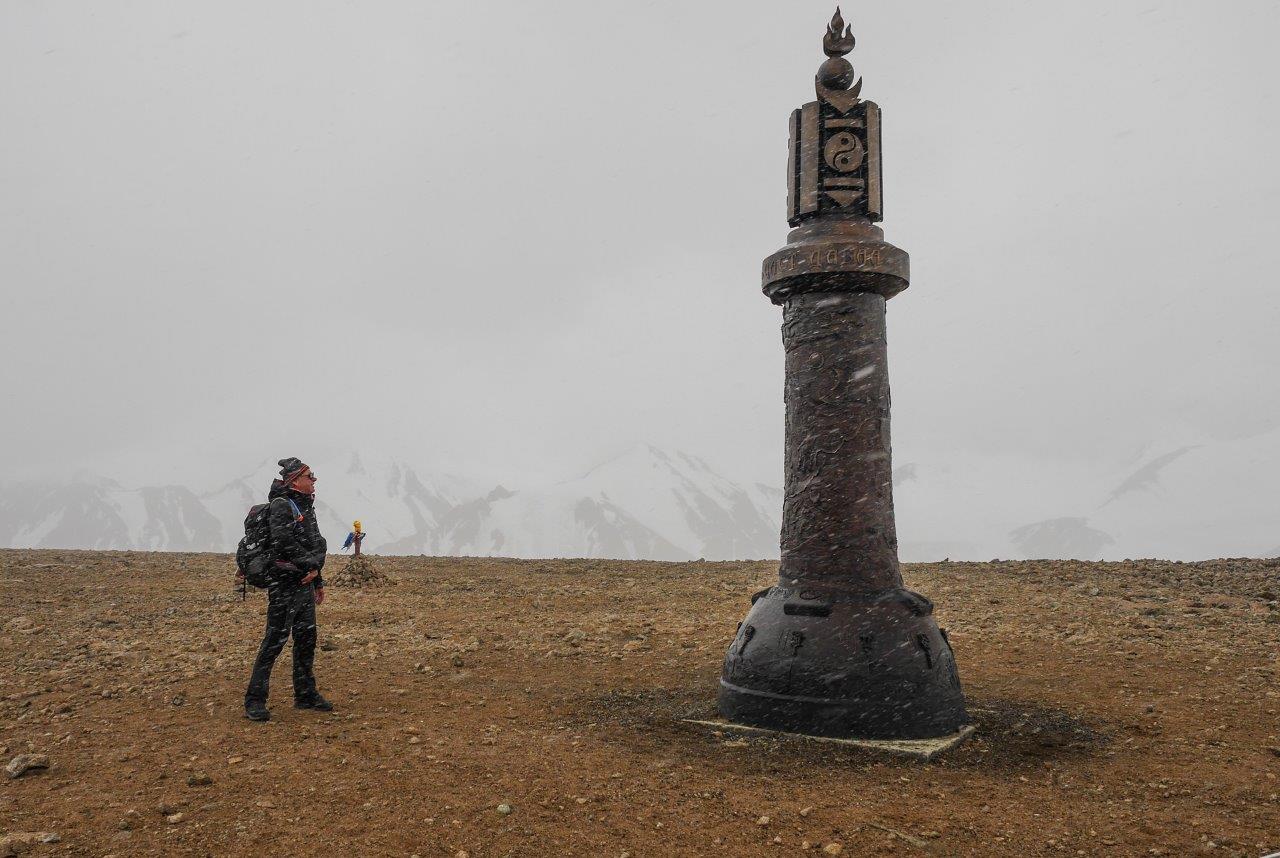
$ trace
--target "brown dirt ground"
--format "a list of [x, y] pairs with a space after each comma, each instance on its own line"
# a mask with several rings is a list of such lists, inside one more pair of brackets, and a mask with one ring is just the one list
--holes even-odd
[[[272, 722], [260, 726], [242, 718], [241, 694], [263, 622], [263, 595], [239, 601], [226, 555], [4, 550], [0, 568], [0, 763], [29, 750], [50, 755], [51, 769], [0, 781], [0, 832], [53, 831], [61, 842], [33, 847], [32, 855], [581, 855], [585, 856], [790, 855], [840, 844], [844, 855], [1258, 855], [1280, 847], [1280, 609], [1280, 561], [1234, 560], [1195, 564], [1038, 562], [946, 563], [906, 567], [907, 584], [933, 598], [953, 641], [978, 733], [969, 744], [930, 764], [794, 740], [740, 739], [681, 724], [681, 716], [713, 714], [719, 664], [752, 591], [773, 582], [774, 564], [415, 558], [374, 558], [396, 583], [372, 591], [333, 589], [321, 612], [317, 675], [338, 711], [330, 716], [292, 710], [286, 654], [277, 667]], [[200, 772], [213, 783], [187, 785]]]

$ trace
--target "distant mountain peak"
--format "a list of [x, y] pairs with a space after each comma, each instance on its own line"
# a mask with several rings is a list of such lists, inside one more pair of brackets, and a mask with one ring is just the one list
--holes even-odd
[[621, 451], [604, 459], [587, 470], [579, 479], [587, 479], [598, 472], [626, 463], [635, 463], [637, 467], [658, 464], [674, 470], [683, 468], [705, 473], [714, 474], [713, 470], [704, 460], [680, 450], [668, 450], [649, 442], [638, 442], [627, 447]]
[[366, 471], [362, 460], [358, 452], [352, 452], [351, 457], [346, 472], [349, 475], [365, 475]]
[[1148, 461], [1132, 473], [1113, 490], [1104, 505], [1113, 501], [1128, 493], [1148, 489], [1158, 485], [1160, 472], [1187, 453], [1197, 449], [1199, 445], [1189, 445], [1180, 447]]
[[917, 466], [915, 463], [905, 463], [892, 470], [892, 483], [895, 487], [918, 479]]
[[1010, 532], [1010, 537], [1028, 559], [1066, 559], [1093, 560], [1102, 549], [1116, 542], [1111, 535], [1089, 526], [1088, 519], [1081, 517], [1059, 517], [1029, 524], [1019, 527]]
[[75, 472], [71, 479], [71, 483], [76, 484], [90, 486], [101, 489], [122, 489], [122, 485], [115, 480], [101, 475], [89, 469], [80, 469]]

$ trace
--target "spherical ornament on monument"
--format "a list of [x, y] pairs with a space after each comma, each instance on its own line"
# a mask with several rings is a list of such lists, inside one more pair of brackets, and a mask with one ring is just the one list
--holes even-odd
[[817, 74], [818, 82], [825, 88], [843, 90], [848, 89], [854, 82], [856, 78], [855, 71], [851, 63], [843, 57], [831, 57], [821, 64]]

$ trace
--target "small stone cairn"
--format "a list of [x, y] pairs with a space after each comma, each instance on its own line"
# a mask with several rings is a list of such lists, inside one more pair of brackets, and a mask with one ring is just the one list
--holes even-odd
[[328, 577], [327, 583], [336, 587], [371, 588], [389, 585], [393, 583], [391, 579], [373, 563], [368, 555], [351, 556], [337, 573]]

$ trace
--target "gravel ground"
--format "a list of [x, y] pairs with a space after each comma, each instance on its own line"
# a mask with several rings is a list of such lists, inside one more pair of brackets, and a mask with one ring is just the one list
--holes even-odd
[[330, 715], [292, 710], [286, 653], [277, 667], [271, 723], [253, 724], [242, 718], [242, 690], [263, 624], [264, 596], [232, 591], [232, 560], [225, 555], [10, 550], [0, 556], [0, 766], [23, 754], [47, 755], [48, 768], [0, 778], [0, 855], [390, 855], [404, 856], [939, 855], [1258, 855], [1280, 848], [1280, 561], [944, 563], [906, 567], [907, 584], [933, 598], [953, 644], [978, 732], [972, 742], [928, 764], [796, 740], [747, 739], [682, 724], [680, 718], [712, 716], [720, 660], [753, 591], [772, 582], [777, 564], [372, 557], [393, 583], [373, 590], [333, 589], [321, 609], [317, 676], [338, 711]]

